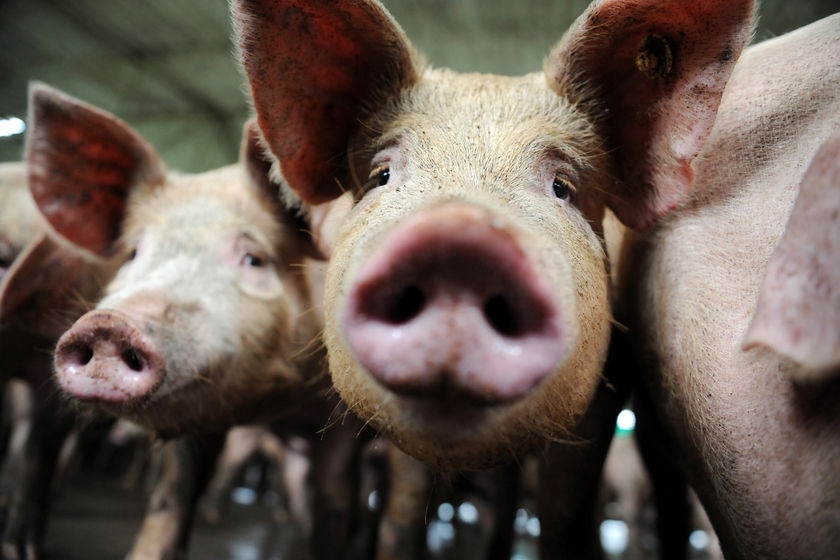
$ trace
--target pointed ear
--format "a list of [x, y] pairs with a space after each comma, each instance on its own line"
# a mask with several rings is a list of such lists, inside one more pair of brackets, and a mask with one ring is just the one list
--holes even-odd
[[42, 84], [31, 85], [29, 96], [30, 125], [26, 148], [29, 186], [36, 203], [47, 220], [58, 233], [74, 244], [100, 255], [106, 255], [119, 234], [129, 191], [137, 185], [161, 183], [166, 173], [163, 164], [155, 152], [138, 133], [114, 116]]
[[27, 332], [50, 338], [57, 338], [73, 321], [84, 313], [101, 288], [103, 282], [98, 276], [104, 264], [91, 258], [76, 248], [58, 240], [48, 232], [43, 232], [30, 242], [11, 267], [0, 285], [0, 324], [13, 324], [22, 326]]
[[700, 150], [713, 125], [722, 93], [735, 63], [751, 33], [754, 9], [752, 0], [710, 0], [699, 2], [680, 0], [602, 0], [594, 2], [569, 30], [547, 59], [544, 70], [554, 90], [585, 109], [600, 125], [613, 158], [616, 181], [608, 187], [607, 203], [625, 224], [641, 230], [674, 208], [692, 188], [693, 178], [692, 161]]
[[840, 135], [836, 134], [825, 142], [812, 160], [805, 174], [784, 234], [769, 263], [760, 291], [755, 315], [744, 341], [744, 349], [762, 346], [803, 365], [802, 378], [820, 378], [826, 374], [840, 374], [840, 237]]
[[370, 112], [418, 79], [413, 52], [403, 31], [379, 2], [361, 0], [339, 3], [326, 0], [234, 0], [231, 10], [240, 58], [248, 79], [260, 129], [271, 151], [279, 162], [283, 177], [305, 203], [317, 204], [339, 196], [349, 183], [347, 148], [350, 139]]
[[273, 161], [263, 139], [255, 119], [248, 119], [243, 128], [243, 136], [240, 151], [240, 163], [244, 168], [252, 185], [261, 191], [275, 206], [278, 218], [286, 227], [286, 231], [293, 236], [295, 245], [301, 249], [303, 254], [318, 259], [325, 259], [313, 238], [310, 224], [303, 214], [304, 210], [296, 199], [286, 191], [287, 187], [283, 179], [273, 166]]

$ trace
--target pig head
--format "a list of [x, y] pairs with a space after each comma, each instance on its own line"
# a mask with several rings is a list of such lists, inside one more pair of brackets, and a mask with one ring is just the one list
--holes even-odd
[[600, 222], [606, 204], [627, 224], [645, 226], [670, 209], [692, 185], [691, 162], [711, 127], [724, 85], [750, 31], [752, 2], [654, 2], [618, 0], [594, 2], [548, 55], [543, 72], [517, 77], [465, 74], [430, 67], [422, 60], [386, 9], [376, 1], [353, 2], [240, 0], [232, 4], [234, 25], [260, 128], [293, 195], [313, 211], [346, 192], [355, 203], [335, 235], [325, 289], [325, 338], [333, 384], [350, 408], [409, 453], [439, 468], [483, 467], [554, 440], [575, 441], [575, 427], [599, 386], [610, 336], [611, 314]]
[[293, 215], [283, 213], [278, 203], [277, 185], [268, 180], [256, 129], [246, 124], [240, 163], [192, 176], [169, 171], [151, 146], [126, 124], [106, 112], [38, 83], [30, 91], [30, 135], [26, 146], [30, 188], [37, 204], [52, 227], [69, 242], [113, 264], [112, 273], [95, 308], [80, 318], [59, 340], [55, 350], [55, 369], [60, 388], [76, 402], [92, 404], [110, 413], [128, 418], [165, 435], [209, 431], [247, 420], [284, 405], [270, 400], [276, 388], [303, 384], [298, 362], [317, 357], [317, 351], [297, 353], [316, 336], [318, 325], [306, 317], [308, 294], [301, 262], [309, 247]]

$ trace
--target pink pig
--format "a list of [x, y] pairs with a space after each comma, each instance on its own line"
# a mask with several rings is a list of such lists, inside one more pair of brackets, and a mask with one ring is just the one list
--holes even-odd
[[[834, 15], [791, 33], [749, 48], [738, 62], [720, 104], [717, 121], [694, 166], [696, 177], [694, 191], [683, 205], [648, 232], [630, 234], [621, 261], [622, 320], [628, 324], [642, 368], [644, 401], [651, 403], [670, 456], [686, 475], [706, 508], [727, 559], [840, 558], [840, 387], [836, 373], [837, 293], [837, 181], [828, 170], [837, 168], [836, 136], [840, 122], [840, 15]], [[768, 320], [801, 337], [805, 350], [785, 348], [779, 337], [766, 335]], [[822, 201], [814, 208], [814, 191], [824, 191]], [[789, 304], [801, 298], [802, 305], [790, 312]], [[776, 247], [782, 260], [770, 261]], [[662, 189], [680, 188], [663, 181]]]

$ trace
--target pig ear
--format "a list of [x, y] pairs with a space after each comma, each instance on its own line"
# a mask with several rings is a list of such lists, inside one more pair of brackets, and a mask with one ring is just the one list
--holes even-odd
[[306, 204], [317, 204], [338, 197], [349, 183], [346, 152], [351, 137], [371, 111], [417, 80], [412, 49], [402, 30], [382, 5], [374, 1], [335, 2], [324, 0], [236, 0], [232, 5], [232, 14], [241, 61], [248, 78], [260, 128], [289, 185]]
[[840, 229], [840, 134], [836, 134], [819, 149], [806, 172], [784, 234], [769, 263], [760, 291], [756, 312], [744, 341], [744, 349], [763, 346], [803, 366], [799, 373], [804, 378], [818, 378], [824, 374], [840, 372], [840, 241], [837, 234]]
[[70, 326], [74, 320], [84, 312], [101, 287], [101, 283], [95, 274], [99, 269], [97, 263], [76, 248], [58, 240], [45, 231], [35, 238], [16, 259], [0, 285], [0, 324], [12, 324], [21, 325], [28, 331], [45, 337], [56, 338]]
[[273, 161], [263, 139], [255, 119], [249, 119], [243, 127], [243, 137], [240, 152], [240, 160], [252, 184], [265, 194], [276, 206], [279, 219], [286, 224], [288, 231], [296, 236], [297, 245], [302, 249], [304, 254], [319, 259], [325, 258], [317, 246], [313, 238], [309, 222], [303, 216], [299, 201], [290, 200], [294, 197], [283, 189], [287, 188], [284, 181], [273, 165]]
[[164, 177], [163, 164], [153, 149], [129, 126], [107, 113], [42, 84], [32, 84], [29, 95], [30, 125], [26, 149], [29, 185], [35, 200], [47, 220], [58, 233], [74, 244], [101, 255], [106, 254], [119, 234], [128, 194], [135, 185], [160, 183]]
[[711, 0], [700, 2], [680, 0], [603, 0], [594, 2], [570, 29], [546, 60], [545, 71], [553, 89], [590, 113], [606, 136], [608, 152], [613, 155], [615, 180], [607, 189], [607, 203], [625, 224], [641, 230], [674, 208], [692, 188], [693, 176], [691, 164], [711, 130], [722, 93], [734, 65], [750, 35], [754, 6], [751, 0]]

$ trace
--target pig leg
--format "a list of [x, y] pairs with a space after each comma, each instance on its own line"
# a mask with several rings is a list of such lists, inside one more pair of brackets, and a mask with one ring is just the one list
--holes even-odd
[[288, 509], [304, 535], [310, 537], [312, 533], [311, 495], [307, 486], [307, 481], [311, 466], [310, 455], [311, 451], [309, 442], [299, 437], [294, 437], [287, 440], [285, 446], [284, 459], [281, 470], [282, 484], [282, 490], [287, 494]]
[[432, 487], [432, 473], [424, 464], [401, 451], [396, 446], [388, 444], [388, 484], [387, 495], [379, 529], [377, 560], [408, 560], [425, 558], [426, 514], [426, 507]]
[[388, 449], [391, 445], [385, 438], [377, 438], [365, 444], [360, 465], [360, 489], [358, 497], [358, 506], [359, 518], [354, 536], [354, 550], [358, 551], [358, 558], [363, 559], [375, 558], [384, 504], [387, 495], [388, 471]]
[[636, 394], [635, 407], [637, 418], [637, 440], [645, 467], [650, 477], [656, 513], [656, 531], [662, 558], [688, 558], [688, 539], [691, 529], [691, 511], [688, 499], [688, 485], [684, 475], [666, 451], [669, 445], [662, 431], [658, 429], [648, 399], [643, 390], [638, 390]]
[[562, 442], [548, 446], [541, 463], [540, 491], [537, 501], [538, 514], [541, 521], [540, 552], [542, 558], [578, 558], [597, 559], [603, 557], [596, 520], [596, 512], [602, 469], [614, 433], [616, 417], [626, 402], [630, 390], [628, 368], [632, 359], [626, 336], [614, 328], [602, 382], [592, 402], [580, 421], [576, 433], [581, 439], [570, 445]]
[[172, 560], [185, 557], [189, 534], [198, 499], [212, 474], [212, 466], [220, 453], [224, 442], [224, 433], [216, 433], [200, 437], [184, 437], [169, 441], [163, 447], [163, 470], [150, 498], [142, 526], [127, 560]]
[[22, 559], [33, 560], [39, 557], [45, 532], [53, 478], [62, 444], [72, 428], [73, 423], [52, 392], [45, 396], [42, 391], [34, 391], [34, 413], [31, 420], [31, 425], [20, 453], [12, 456], [6, 466], [8, 470], [4, 475], [14, 486], [10, 493], [3, 535], [2, 552], [5, 559], [13, 560]]
[[235, 478], [241, 471], [248, 458], [257, 452], [259, 443], [258, 427], [236, 427], [228, 430], [223, 450], [217, 462], [214, 475], [203, 496], [201, 508], [202, 517], [210, 524], [218, 524], [221, 520], [221, 511], [226, 492], [232, 487]]
[[[265, 459], [270, 470], [268, 476], [269, 486], [276, 496], [276, 502], [273, 507], [273, 518], [276, 523], [283, 523], [288, 521], [293, 514], [290, 502], [292, 494], [297, 491], [296, 486], [287, 486], [285, 477], [287, 458], [286, 448], [282, 440], [262, 426], [258, 446], [258, 451]], [[291, 518], [302, 528], [306, 526], [305, 518]], [[304, 477], [301, 482], [306, 482]]]
[[346, 557], [354, 529], [355, 509], [358, 502], [359, 467], [364, 440], [358, 438], [361, 428], [361, 422], [348, 415], [324, 432], [323, 437], [314, 443], [311, 471], [311, 477], [313, 492], [313, 528], [311, 540], [313, 553], [316, 560]]
[[513, 528], [518, 501], [520, 468], [518, 463], [511, 463], [493, 469], [471, 473], [465, 477], [466, 484], [465, 497], [478, 508], [478, 518], [482, 533], [483, 542], [487, 544], [485, 557], [489, 560], [510, 560], [513, 549]]

